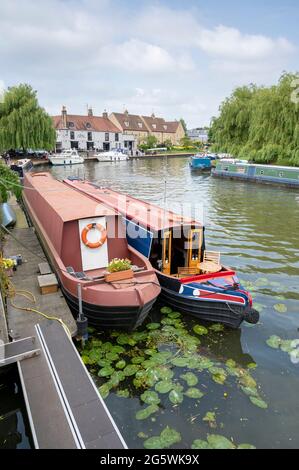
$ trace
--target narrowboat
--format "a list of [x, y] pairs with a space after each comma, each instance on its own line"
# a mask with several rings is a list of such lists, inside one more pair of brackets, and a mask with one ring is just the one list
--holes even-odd
[[212, 172], [213, 177], [229, 178], [237, 180], [268, 184], [286, 186], [288, 187], [299, 188], [299, 168], [295, 167], [290, 167], [270, 165], [264, 165], [249, 163], [245, 161], [229, 159], [223, 159], [217, 162], [216, 167]]
[[[34, 227], [52, 267], [57, 276], [59, 284], [73, 314], [77, 316], [81, 305], [90, 325], [104, 329], [124, 329], [133, 330], [142, 324], [160, 293], [160, 288], [156, 274], [147, 258], [127, 243], [125, 225], [123, 219], [114, 209], [91, 199], [55, 179], [48, 173], [37, 173], [35, 174], [26, 174], [23, 195], [24, 206]], [[132, 266], [130, 276], [127, 280], [107, 279], [107, 266], [114, 258], [121, 259], [130, 259]], [[82, 297], [82, 304], [78, 302]]]
[[238, 328], [244, 320], [253, 324], [259, 322], [259, 313], [253, 308], [251, 295], [244, 288], [238, 280], [236, 272], [222, 265], [220, 259], [220, 253], [208, 252], [205, 245], [204, 227], [196, 221], [182, 217], [153, 205], [109, 189], [101, 188], [94, 184], [73, 178], [63, 181], [69, 186], [88, 196], [92, 199], [116, 210], [123, 215], [126, 223], [128, 243], [142, 254], [149, 260], [156, 272], [162, 289], [161, 298], [164, 303], [184, 313], [206, 321], [221, 323], [233, 328]]
[[206, 171], [210, 171], [215, 165], [217, 159], [217, 155], [207, 154], [198, 154], [196, 155], [191, 157], [190, 162], [190, 164], [191, 170]]

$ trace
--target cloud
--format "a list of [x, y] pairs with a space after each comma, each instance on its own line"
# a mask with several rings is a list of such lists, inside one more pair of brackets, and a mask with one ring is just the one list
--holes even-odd
[[277, 56], [287, 54], [294, 52], [294, 46], [285, 38], [272, 39], [262, 35], [256, 35], [242, 34], [238, 29], [226, 27], [221, 25], [211, 30], [205, 29], [200, 32], [198, 39], [198, 46], [206, 53], [213, 56], [233, 60], [249, 61], [263, 60], [271, 57], [275, 54]]

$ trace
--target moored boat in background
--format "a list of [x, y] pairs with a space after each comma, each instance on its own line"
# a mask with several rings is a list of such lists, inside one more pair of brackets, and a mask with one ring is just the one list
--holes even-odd
[[124, 217], [127, 227], [127, 237], [128, 243], [149, 259], [157, 274], [162, 290], [161, 297], [165, 303], [182, 312], [200, 319], [213, 322], [220, 322], [233, 328], [238, 328], [244, 320], [255, 325], [259, 319], [259, 314], [252, 306], [252, 299], [250, 294], [246, 291], [238, 280], [236, 272], [222, 265], [220, 261], [220, 252], [217, 261], [213, 256], [218, 255], [205, 250], [204, 226], [194, 220], [185, 218], [151, 204], [117, 192], [107, 188], [101, 188], [89, 182], [75, 179], [69, 179], [64, 182], [69, 186], [97, 201], [106, 205], [120, 212]]
[[[72, 312], [77, 316], [79, 311], [79, 290], [81, 290], [83, 312], [91, 325], [102, 328], [116, 329], [123, 328], [132, 330], [142, 324], [160, 293], [160, 289], [155, 272], [147, 259], [127, 243], [125, 227], [120, 216], [115, 210], [89, 198], [55, 179], [48, 173], [26, 174], [23, 198], [25, 207], [48, 257], [50, 263], [59, 280], [59, 284]], [[108, 263], [115, 258], [131, 260], [132, 272], [128, 280], [108, 280], [106, 276]]]
[[48, 159], [51, 163], [51, 164], [55, 166], [60, 165], [58, 166], [68, 165], [83, 164], [84, 162], [84, 158], [79, 155], [77, 150], [75, 149], [68, 149], [59, 154], [49, 155]]
[[128, 161], [129, 159], [128, 155], [127, 155], [119, 150], [120, 149], [116, 149], [110, 151], [96, 154], [95, 156], [99, 162], [113, 162], [124, 161]]

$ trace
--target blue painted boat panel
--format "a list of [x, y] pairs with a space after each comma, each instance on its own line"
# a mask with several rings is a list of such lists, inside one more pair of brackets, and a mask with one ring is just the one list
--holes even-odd
[[127, 238], [129, 245], [138, 251], [146, 257], [149, 258], [151, 250], [152, 243], [153, 237], [153, 233], [145, 229], [139, 225], [135, 223], [130, 220], [126, 219], [126, 224]]

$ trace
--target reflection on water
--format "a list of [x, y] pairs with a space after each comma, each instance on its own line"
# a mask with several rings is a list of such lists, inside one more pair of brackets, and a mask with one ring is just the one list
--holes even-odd
[[32, 448], [32, 444], [30, 432], [20, 383], [17, 376], [17, 369], [12, 369], [4, 375], [3, 371], [1, 372], [0, 379], [0, 449], [17, 449]]
[[[299, 366], [291, 363], [288, 354], [268, 348], [266, 341], [273, 334], [285, 339], [299, 339], [299, 241], [298, 237], [299, 217], [299, 197], [296, 191], [267, 186], [215, 179], [207, 175], [191, 174], [187, 158], [169, 159], [166, 172], [164, 159], [112, 163], [89, 163], [81, 167], [52, 168], [52, 173], [60, 179], [71, 175], [83, 177], [102, 186], [110, 186], [117, 190], [163, 205], [164, 197], [165, 177], [167, 172], [167, 198], [170, 207], [176, 203], [203, 203], [207, 248], [221, 251], [223, 263], [237, 269], [241, 278], [253, 294], [256, 306], [261, 312], [261, 323], [254, 327], [244, 324], [239, 331], [225, 331], [220, 338], [216, 337], [205, 345], [209, 354], [219, 360], [224, 358], [233, 359], [243, 366], [251, 362], [257, 363], [258, 367], [253, 373], [255, 379], [260, 385], [269, 407], [266, 411], [255, 407], [235, 390], [227, 390], [230, 399], [223, 399], [225, 387], [211, 383], [208, 393], [209, 399], [202, 410], [200, 406], [194, 410], [190, 404], [175, 408], [167, 406], [156, 424], [148, 420], [146, 432], [152, 436], [159, 426], [169, 425], [177, 429], [186, 437], [184, 445], [188, 446], [202, 432], [208, 432], [199, 418], [191, 427], [187, 417], [194, 414], [199, 415], [216, 407], [222, 427], [218, 432], [227, 436], [233, 436], [237, 442], [248, 442], [260, 447], [276, 447], [299, 448], [298, 420], [299, 414], [298, 392], [299, 388]], [[111, 393], [106, 402], [123, 431], [130, 446], [142, 446], [136, 437], [139, 431], [145, 432], [145, 424], [135, 421], [135, 414], [141, 405], [138, 398], [127, 399], [124, 407], [122, 399]], [[286, 306], [287, 312], [282, 314], [275, 309], [278, 303]]]

